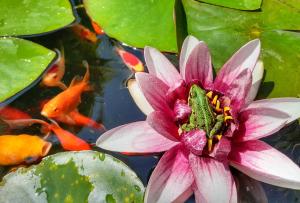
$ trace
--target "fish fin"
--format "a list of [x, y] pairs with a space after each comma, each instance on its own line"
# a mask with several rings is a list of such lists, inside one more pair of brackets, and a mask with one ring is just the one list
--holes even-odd
[[81, 77], [79, 76], [75, 76], [72, 80], [69, 86], [70, 87], [71, 87], [79, 83], [80, 81], [81, 83]]
[[57, 82], [59, 83], [57, 84], [59, 88], [63, 89], [61, 90], [66, 90], [67, 88], [67, 87], [64, 83], [60, 81], [61, 82]]
[[84, 60], [83, 62], [82, 62], [84, 67], [86, 68], [86, 72], [82, 81], [88, 83], [90, 78], [90, 75], [89, 66], [88, 62]]

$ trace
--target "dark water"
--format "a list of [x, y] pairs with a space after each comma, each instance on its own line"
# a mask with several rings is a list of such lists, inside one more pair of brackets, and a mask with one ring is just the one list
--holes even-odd
[[[70, 28], [69, 28], [44, 36], [30, 39], [52, 49], [57, 48], [64, 47], [66, 58], [66, 73], [63, 80], [67, 85], [75, 75], [83, 75], [85, 71], [82, 65], [82, 60], [87, 60], [91, 67], [91, 82], [94, 88], [93, 92], [84, 93], [82, 97], [82, 102], [79, 107], [80, 112], [100, 122], [103, 122], [108, 130], [117, 126], [135, 121], [144, 120], [145, 116], [136, 106], [131, 97], [125, 85], [128, 78], [132, 77], [132, 73], [122, 62], [114, 50], [115, 45], [117, 42], [105, 36], [99, 36], [99, 42], [94, 44], [84, 40], [75, 35]], [[300, 192], [292, 190], [281, 188], [258, 182], [234, 171], [235, 177], [239, 179], [240, 191], [240, 198], [241, 202], [263, 202], [263, 199], [259, 198], [261, 192], [264, 191], [267, 197], [269, 202], [300, 202]], [[296, 122], [265, 140], [270, 144], [284, 153], [299, 165], [300, 163], [300, 143], [300, 129], [299, 124]], [[57, 88], [46, 88], [37, 84], [10, 104], [31, 114], [35, 118], [42, 118], [39, 113], [38, 103], [46, 98], [50, 98], [61, 91]], [[150, 156], [141, 156], [129, 157], [115, 153], [107, 152], [121, 159], [134, 170], [146, 186], [150, 174], [159, 158]], [[89, 142], [93, 144], [102, 132], [96, 132], [89, 128], [77, 128], [61, 125], [66, 129], [78, 135]], [[53, 135], [50, 139], [56, 144], [50, 153], [62, 151], [56, 138]], [[142, 51], [124, 47], [129, 51], [133, 52], [143, 60]], [[38, 125], [24, 130], [21, 132], [25, 131], [39, 133]], [[262, 191], [252, 189], [252, 185], [262, 185]], [[193, 197], [187, 202], [194, 202]], [[2, 172], [7, 169], [1, 168]], [[174, 59], [177, 56], [170, 56]], [[96, 148], [94, 150], [101, 150]]]

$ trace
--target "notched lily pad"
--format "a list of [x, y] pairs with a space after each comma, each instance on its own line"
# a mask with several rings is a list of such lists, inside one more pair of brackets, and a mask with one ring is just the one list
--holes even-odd
[[0, 186], [0, 202], [79, 202], [107, 202], [111, 203], [118, 202], [130, 202], [139, 203], [143, 201], [144, 186], [133, 171], [122, 162], [106, 154], [93, 151], [83, 151], [79, 152], [65, 152], [56, 154], [43, 159], [40, 164], [26, 169], [22, 168], [5, 176]]
[[75, 21], [75, 18], [71, 4], [69, 0], [44, 0], [40, 1], [34, 0], [0, 0], [0, 36], [5, 36], [30, 35], [39, 34], [52, 31], [68, 25]]
[[177, 44], [175, 27], [174, 10], [176, 0], [145, 0], [141, 2], [140, 0], [84, 0], [85, 7], [89, 16], [100, 25], [109, 36], [117, 39], [129, 45], [142, 48], [147, 45], [155, 47], [160, 50], [175, 52], [177, 51]]
[[0, 78], [1, 76], [0, 85], [0, 102], [2, 102], [13, 96], [36, 81], [55, 57], [55, 52], [33, 42], [21, 39], [15, 38], [8, 38], [4, 37], [0, 39]]

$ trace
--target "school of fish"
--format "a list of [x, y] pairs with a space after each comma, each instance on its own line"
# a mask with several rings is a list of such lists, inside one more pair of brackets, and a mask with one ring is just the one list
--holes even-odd
[[[86, 72], [82, 79], [78, 76], [75, 76], [68, 87], [62, 80], [65, 73], [65, 57], [64, 48], [59, 49], [55, 49], [58, 58], [42, 77], [41, 85], [48, 88], [52, 88], [57, 87], [61, 89], [61, 92], [52, 98], [44, 100], [40, 102], [40, 112], [48, 121], [33, 118], [30, 114], [12, 106], [8, 105], [0, 108], [0, 121], [6, 125], [6, 129], [1, 129], [4, 134], [0, 136], [0, 165], [5, 166], [9, 166], [23, 164], [31, 164], [36, 162], [48, 154], [53, 144], [47, 139], [52, 134], [56, 136], [61, 145], [64, 150], [74, 151], [87, 150], [91, 150], [91, 145], [76, 135], [62, 128], [58, 123], [61, 123], [72, 126], [89, 127], [99, 131], [105, 131], [105, 126], [101, 123], [99, 123], [92, 119], [80, 113], [77, 108], [81, 102], [81, 95], [85, 92], [92, 91], [93, 87], [89, 84], [90, 74], [89, 65], [85, 60], [82, 65], [86, 68]], [[74, 33], [84, 40], [94, 43], [98, 41], [97, 35], [101, 35], [105, 33], [96, 22], [92, 21], [91, 24], [94, 30], [94, 32], [82, 25], [78, 24], [72, 27]], [[133, 54], [124, 50], [120, 45], [116, 51], [122, 61], [132, 73], [144, 71], [143, 63]], [[18, 134], [13, 134], [13, 130], [20, 130], [33, 125], [40, 125], [40, 135]]]

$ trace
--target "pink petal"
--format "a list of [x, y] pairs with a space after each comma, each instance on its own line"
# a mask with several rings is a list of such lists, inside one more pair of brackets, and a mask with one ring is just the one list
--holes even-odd
[[230, 85], [231, 86], [226, 87], [224, 86], [221, 88], [223, 89], [218, 91], [223, 92], [231, 99], [231, 104], [230, 104], [234, 111], [238, 112], [244, 105], [245, 103], [245, 99], [249, 92], [251, 87], [251, 82], [252, 80], [251, 75], [252, 73], [248, 70], [244, 70], [244, 71], [240, 73]]
[[214, 146], [213, 151], [208, 155], [219, 161], [224, 162], [222, 161], [227, 161], [229, 152], [230, 154], [231, 148], [231, 142], [227, 137], [223, 136], [221, 140]]
[[184, 77], [185, 79], [185, 74], [186, 64], [189, 57], [192, 51], [200, 42], [198, 39], [192, 36], [187, 36], [184, 41], [182, 47], [180, 55], [180, 73], [183, 79]]
[[167, 102], [171, 108], [173, 107], [175, 102], [179, 99], [184, 100], [187, 98], [187, 88], [184, 80], [183, 80], [176, 82], [176, 85], [169, 88], [167, 93], [166, 96]]
[[178, 127], [174, 122], [174, 121], [169, 118], [171, 117], [166, 116], [163, 112], [157, 111], [155, 111], [148, 115], [147, 120], [148, 124], [161, 135], [164, 136], [170, 140], [177, 141], [180, 139], [178, 132]]
[[194, 191], [193, 192], [192, 186], [190, 187], [175, 200], [174, 199], [173, 203], [180, 203], [185, 202], [190, 198], [188, 197], [192, 196]]
[[237, 77], [242, 72], [245, 70], [250, 70], [251, 74], [252, 73], [260, 53], [260, 41], [257, 39], [249, 42], [241, 48], [229, 59], [218, 73], [214, 84], [215, 88], [219, 90], [224, 90], [224, 87], [229, 87]]
[[202, 130], [193, 130], [186, 133], [183, 133], [181, 137], [181, 141], [185, 146], [185, 147], [193, 153], [197, 155], [201, 155], [203, 150], [207, 143], [206, 132]]
[[235, 145], [232, 150], [229, 156], [230, 164], [247, 175], [255, 179], [277, 186], [295, 189], [300, 189], [300, 168], [286, 156], [272, 147], [261, 141], [257, 140], [252, 140], [250, 141], [242, 142]]
[[271, 109], [266, 106], [265, 107], [255, 108], [250, 108], [248, 107], [240, 113], [240, 124], [239, 129], [236, 136], [234, 137], [236, 141], [241, 141], [254, 140], [262, 138], [273, 134], [281, 129], [287, 122], [290, 118], [289, 115], [281, 111], [275, 109]]
[[144, 202], [149, 203], [156, 203], [160, 202], [163, 203], [172, 202], [183, 196], [187, 197], [186, 192], [190, 190], [191, 185], [193, 184], [194, 178], [190, 168], [187, 156], [189, 156], [179, 144], [168, 151], [163, 155], [151, 176], [145, 193]]
[[133, 99], [135, 103], [142, 112], [146, 115], [147, 115], [154, 111], [154, 110], [147, 100], [146, 99], [141, 90], [138, 84], [135, 79], [129, 79], [127, 83], [127, 87], [131, 96]]
[[174, 105], [174, 112], [176, 121], [181, 121], [183, 122], [187, 120], [190, 115], [192, 111], [191, 107], [187, 104], [185, 100], [177, 100]]
[[264, 72], [263, 62], [262, 61], [258, 61], [252, 73], [252, 85], [247, 97], [246, 102], [247, 103], [248, 103], [252, 102], [255, 98], [259, 89], [263, 76]]
[[120, 152], [137, 153], [153, 153], [160, 152], [168, 150], [179, 143], [174, 142], [166, 138], [158, 133], [153, 129], [149, 125], [146, 121], [140, 121], [120, 126], [110, 130], [102, 134], [97, 140], [96, 145], [101, 148], [112, 151]]
[[185, 80], [187, 83], [194, 80], [198, 80], [203, 87], [207, 89], [211, 88], [213, 83], [213, 74], [212, 69], [211, 58], [207, 45], [203, 42], [199, 42], [197, 46], [193, 49], [187, 61], [185, 71]]
[[220, 162], [210, 158], [206, 158], [200, 157], [190, 154], [190, 163], [195, 179], [198, 190], [196, 193], [195, 191], [197, 202], [205, 202], [203, 203], [210, 202], [208, 203], [215, 202], [222, 203], [222, 202], [226, 203], [231, 202], [237, 202], [236, 187], [231, 173], [227, 164]]
[[172, 111], [167, 103], [166, 99], [166, 95], [169, 88], [169, 87], [160, 80], [154, 76], [150, 74], [144, 73], [136, 73], [135, 76], [141, 90], [142, 90], [143, 94], [152, 107], [156, 110], [169, 113], [169, 114], [173, 112]]
[[150, 47], [145, 47], [144, 51], [144, 55], [147, 66], [149, 73], [156, 76], [157, 77], [170, 87], [176, 84], [176, 82], [182, 79], [180, 75], [176, 69], [173, 65], [164, 55], [154, 48]]
[[298, 98], [274, 98], [270, 99], [258, 100], [251, 103], [247, 108], [254, 108], [252, 109], [258, 108], [262, 108], [267, 107], [271, 109], [273, 109], [284, 112], [290, 116], [290, 117], [287, 122], [287, 124], [295, 120], [300, 117], [300, 99]]

